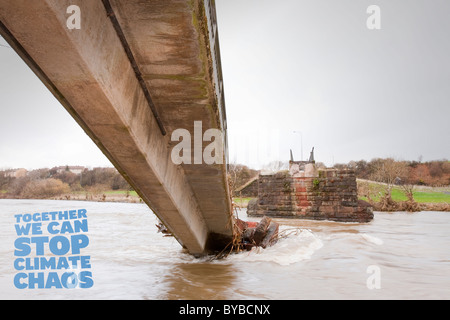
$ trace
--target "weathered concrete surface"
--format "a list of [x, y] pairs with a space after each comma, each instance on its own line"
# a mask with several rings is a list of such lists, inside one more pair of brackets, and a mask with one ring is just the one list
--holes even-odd
[[[220, 165], [176, 165], [172, 163], [170, 155], [174, 143], [169, 140], [174, 129], [184, 128], [193, 133], [194, 121], [202, 121], [203, 131], [214, 127], [226, 133], [224, 102], [215, 21], [214, 7], [207, 1], [155, 0], [151, 1], [131, 0], [38, 0], [0, 0], [0, 32], [129, 182], [148, 205], [183, 245], [193, 254], [203, 254], [215, 246], [219, 248], [232, 238], [231, 217], [231, 204], [226, 176], [226, 159]], [[68, 30], [66, 23], [68, 17], [67, 8], [74, 4], [81, 8], [81, 30]], [[226, 134], [222, 143], [226, 150]], [[121, 39], [118, 27], [126, 41]]]

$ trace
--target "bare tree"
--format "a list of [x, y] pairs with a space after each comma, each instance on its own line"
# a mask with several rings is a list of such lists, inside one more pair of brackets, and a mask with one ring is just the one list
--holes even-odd
[[395, 184], [401, 184], [402, 178], [406, 177], [407, 173], [407, 164], [404, 162], [396, 161], [392, 158], [388, 158], [381, 161], [376, 166], [372, 175], [372, 179], [379, 182], [384, 183], [386, 192], [386, 194], [391, 194], [392, 188]]
[[235, 190], [244, 184], [257, 175], [258, 175], [258, 171], [256, 170], [251, 169], [244, 165], [240, 164], [232, 163], [233, 164], [229, 164], [228, 173], [228, 177], [231, 190], [232, 194], [233, 197], [238, 196], [235, 194]]
[[412, 179], [411, 180], [412, 170], [408, 170], [408, 168], [406, 168], [405, 172], [404, 172], [402, 177], [401, 188], [403, 192], [407, 198], [407, 201], [402, 204], [402, 210], [412, 212], [420, 211], [420, 207], [418, 203], [415, 201], [414, 196], [414, 192], [415, 186]]
[[405, 162], [396, 161], [392, 158], [389, 158], [378, 161], [373, 171], [372, 178], [374, 180], [380, 182], [383, 187], [384, 193], [380, 200], [380, 205], [382, 209], [387, 211], [392, 210], [396, 210], [398, 206], [396, 202], [394, 202], [391, 195], [393, 186], [396, 184], [400, 184], [402, 180], [406, 175], [407, 170], [407, 166]]
[[369, 203], [373, 204], [374, 202], [373, 198], [372, 200], [373, 191], [369, 183], [370, 182], [365, 181], [357, 180], [357, 187], [358, 197], [365, 197]]

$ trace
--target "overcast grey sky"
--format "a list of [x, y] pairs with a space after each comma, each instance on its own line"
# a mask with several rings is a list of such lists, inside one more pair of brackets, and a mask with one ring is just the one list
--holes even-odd
[[[71, 165], [98, 166], [112, 166], [106, 158], [67, 112], [33, 73], [17, 55], [12, 49], [0, 46], [0, 169], [11, 168], [25, 168], [29, 169], [58, 166]], [[0, 38], [0, 45], [7, 45], [5, 40]]]
[[[252, 163], [257, 166], [272, 159], [288, 160], [290, 147], [296, 159], [300, 158], [300, 134], [292, 131], [300, 131], [303, 139], [303, 158], [307, 157], [311, 148], [315, 146], [316, 160], [328, 164], [390, 156], [407, 160], [417, 160], [421, 154], [424, 160], [450, 158], [450, 1], [437, 1], [291, 0], [274, 1], [262, 0], [216, 0], [217, 6], [228, 118], [231, 161]], [[370, 4], [377, 4], [381, 10], [381, 30], [369, 30], [365, 24], [369, 16], [366, 11]], [[264, 137], [275, 137], [279, 140], [266, 147]]]
[[[0, 168], [25, 168], [29, 169], [58, 166], [71, 165], [98, 166], [112, 166], [106, 158], [67, 112], [33, 73], [17, 55], [12, 49], [0, 46]], [[0, 37], [0, 44], [6, 45], [6, 41]]]
[[[273, 160], [288, 160], [291, 147], [297, 160], [303, 144], [303, 159], [308, 157], [310, 149], [315, 146], [316, 160], [328, 164], [390, 156], [406, 160], [417, 160], [421, 155], [424, 161], [450, 157], [450, 0], [399, 0], [395, 1], [335, 0], [216, 0], [225, 89], [231, 162], [243, 163], [258, 168]], [[61, 165], [105, 166], [111, 165], [75, 122], [11, 49], [0, 46], [0, 168], [24, 167], [28, 169]], [[375, 3], [381, 8], [381, 30], [370, 30], [366, 27], [367, 7]]]

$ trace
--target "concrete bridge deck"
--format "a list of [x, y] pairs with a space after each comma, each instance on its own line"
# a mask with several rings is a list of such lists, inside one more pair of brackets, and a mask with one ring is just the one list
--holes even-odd
[[[223, 248], [232, 238], [231, 218], [232, 214], [230, 194], [226, 176], [227, 153], [226, 120], [215, 9], [210, 0], [38, 0], [0, 0], [0, 33], [29, 66], [103, 152], [183, 246], [192, 254], [201, 255], [211, 250]], [[171, 150], [179, 141], [171, 141], [171, 133], [180, 127], [194, 133], [194, 121], [201, 121], [203, 132], [212, 128], [221, 130], [224, 134], [220, 143], [225, 151], [221, 164], [174, 164], [171, 158]], [[81, 10], [72, 12], [70, 5], [75, 5]]]

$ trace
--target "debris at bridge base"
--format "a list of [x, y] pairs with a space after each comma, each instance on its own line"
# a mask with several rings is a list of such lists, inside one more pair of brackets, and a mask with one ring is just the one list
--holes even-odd
[[238, 219], [237, 218], [236, 224], [238, 233], [240, 237], [240, 242], [241, 248], [246, 250], [250, 250], [254, 247], [260, 247], [265, 248], [274, 244], [277, 242], [278, 236], [279, 224], [268, 217], [264, 217], [259, 223], [255, 222], [248, 222]]
[[244, 221], [238, 218], [234, 218], [234, 234], [233, 241], [226, 246], [223, 250], [211, 258], [211, 262], [213, 260], [225, 258], [232, 253], [238, 253], [244, 251], [249, 251], [256, 247], [266, 248], [275, 244], [278, 240], [279, 224], [268, 217], [263, 217], [263, 219], [259, 222]]
[[160, 223], [154, 225], [158, 228], [158, 233], [160, 233], [164, 234], [165, 237], [173, 237], [173, 235], [162, 222], [158, 222]]
[[[238, 253], [244, 251], [249, 251], [256, 247], [266, 248], [276, 244], [279, 238], [279, 224], [265, 215], [260, 222], [245, 221], [238, 218], [234, 218], [234, 228], [235, 230], [233, 240], [220, 251], [218, 250], [210, 250], [208, 254], [213, 254], [211, 260], [226, 258], [230, 253]], [[159, 221], [159, 223], [154, 225], [158, 228], [158, 233], [162, 233], [166, 237], [172, 237], [173, 235], [162, 222]]]

